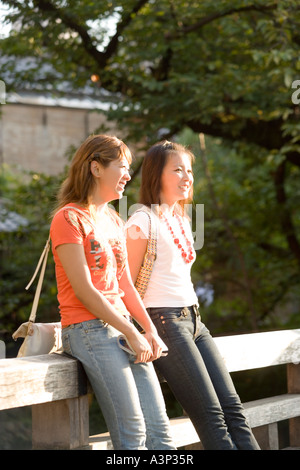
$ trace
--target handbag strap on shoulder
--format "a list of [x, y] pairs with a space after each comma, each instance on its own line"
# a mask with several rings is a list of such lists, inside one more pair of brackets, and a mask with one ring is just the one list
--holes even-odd
[[30, 322], [34, 322], [36, 317], [37, 308], [43, 281], [47, 262], [49, 250], [50, 248], [50, 236], [49, 236], [43, 251], [41, 255], [35, 271], [34, 274], [25, 289], [28, 290], [37, 275], [37, 274], [41, 267], [41, 270], [37, 287], [35, 294], [33, 303], [29, 319]]
[[139, 209], [140, 212], [145, 212], [149, 219], [149, 233], [147, 242], [147, 246], [143, 262], [138, 274], [137, 278], [135, 282], [135, 286], [141, 297], [143, 299], [146, 292], [153, 268], [154, 262], [156, 258], [157, 254], [157, 225], [152, 213], [147, 207], [146, 210], [142, 209]]
[[149, 221], [149, 236], [147, 244], [147, 247], [145, 255], [145, 259], [148, 258], [155, 260], [157, 255], [157, 226], [150, 209], [147, 208], [143, 209], [145, 208], [135, 211], [138, 212], [143, 212], [148, 215]]

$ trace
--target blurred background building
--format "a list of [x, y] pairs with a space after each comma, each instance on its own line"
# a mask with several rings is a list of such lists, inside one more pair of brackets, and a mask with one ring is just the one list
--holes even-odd
[[95, 99], [89, 95], [79, 94], [71, 94], [61, 97], [46, 93], [29, 91], [21, 91], [7, 95], [6, 104], [1, 106], [0, 123], [0, 163], [6, 163], [28, 171], [41, 172], [50, 175], [56, 175], [62, 171], [67, 162], [66, 153], [72, 146], [76, 147], [89, 135], [101, 126], [105, 125], [113, 130], [112, 123], [108, 124], [102, 110], [109, 105], [104, 99]]

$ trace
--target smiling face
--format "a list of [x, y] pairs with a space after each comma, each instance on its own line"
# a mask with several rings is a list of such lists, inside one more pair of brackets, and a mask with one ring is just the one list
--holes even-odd
[[192, 171], [191, 158], [189, 154], [182, 152], [171, 152], [168, 157], [161, 176], [161, 189], [160, 198], [162, 204], [167, 204], [170, 206], [178, 202], [189, 198], [193, 182], [193, 175]]
[[91, 170], [95, 178], [96, 186], [93, 195], [93, 202], [101, 204], [101, 203], [105, 203], [122, 197], [127, 182], [131, 179], [129, 173], [129, 165], [128, 160], [124, 157], [111, 161], [108, 166], [104, 167], [99, 163], [95, 161], [91, 162]]

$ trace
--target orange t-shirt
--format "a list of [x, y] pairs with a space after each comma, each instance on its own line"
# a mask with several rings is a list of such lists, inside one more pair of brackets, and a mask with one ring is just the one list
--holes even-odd
[[[116, 238], [108, 240], [101, 236], [101, 227], [95, 228], [91, 219], [89, 211], [82, 209], [78, 206], [78, 208], [86, 214], [86, 216], [67, 205], [56, 213], [52, 221], [50, 231], [56, 274], [59, 306], [62, 326], [66, 326], [95, 318], [77, 298], [69, 281], [57, 254], [56, 248], [62, 244], [73, 243], [83, 245], [87, 262], [90, 270], [92, 282], [96, 289], [103, 294], [112, 305], [123, 315], [129, 315], [122, 298], [125, 294], [119, 287], [119, 280], [124, 270], [127, 256], [126, 247], [126, 240], [121, 226], [121, 222], [113, 214], [116, 224]], [[75, 203], [71, 206], [77, 207]]]

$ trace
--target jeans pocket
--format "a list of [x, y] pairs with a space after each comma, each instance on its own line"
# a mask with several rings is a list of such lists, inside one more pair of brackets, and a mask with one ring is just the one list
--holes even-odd
[[156, 308], [150, 309], [150, 315], [153, 322], [158, 330], [159, 334], [163, 335], [167, 335], [174, 327], [186, 319], [187, 315], [186, 316], [185, 308], [179, 307], [169, 308]]

